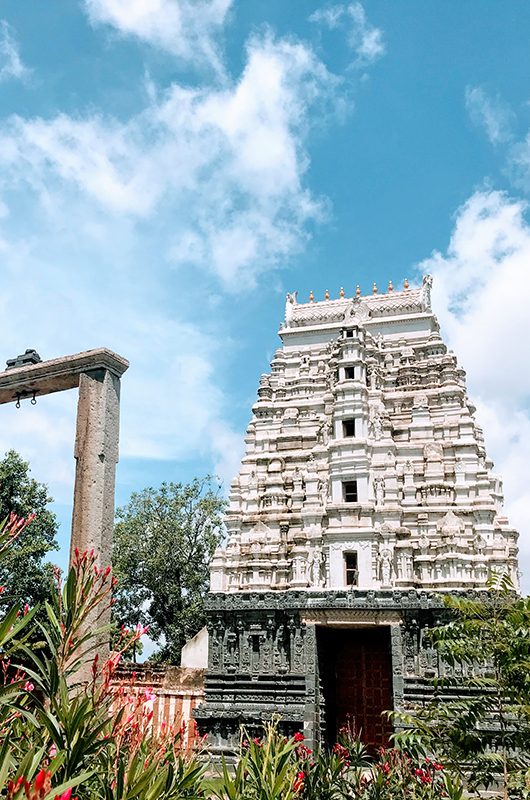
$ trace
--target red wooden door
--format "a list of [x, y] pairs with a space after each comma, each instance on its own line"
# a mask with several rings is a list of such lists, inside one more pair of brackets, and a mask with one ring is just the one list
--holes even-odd
[[324, 689], [329, 743], [343, 727], [347, 727], [355, 731], [370, 749], [388, 745], [392, 727], [382, 712], [393, 708], [390, 631], [387, 627], [373, 628], [359, 628], [340, 631], [327, 630], [321, 640], [321, 653], [320, 660], [329, 662], [324, 667]]

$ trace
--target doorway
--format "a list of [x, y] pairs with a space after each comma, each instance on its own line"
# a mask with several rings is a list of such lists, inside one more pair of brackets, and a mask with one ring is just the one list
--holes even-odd
[[335, 744], [340, 728], [347, 727], [356, 733], [372, 752], [382, 746], [387, 747], [393, 729], [391, 723], [382, 713], [393, 708], [392, 671], [390, 628], [385, 626], [336, 629], [321, 626], [317, 630], [319, 669], [324, 705], [323, 712], [325, 737], [329, 746]]

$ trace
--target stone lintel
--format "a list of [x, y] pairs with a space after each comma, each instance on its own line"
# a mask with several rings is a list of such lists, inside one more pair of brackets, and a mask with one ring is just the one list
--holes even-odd
[[0, 373], [0, 405], [18, 400], [17, 395], [29, 397], [34, 391], [37, 397], [56, 392], [78, 387], [81, 374], [101, 370], [108, 371], [119, 378], [128, 369], [129, 363], [126, 359], [106, 348], [98, 348], [21, 367], [12, 368]]
[[321, 625], [327, 627], [361, 627], [366, 626], [371, 627], [380, 625], [387, 626], [400, 624], [402, 620], [402, 615], [399, 611], [395, 611], [383, 609], [363, 610], [357, 609], [307, 609], [301, 612], [301, 619], [303, 623]]

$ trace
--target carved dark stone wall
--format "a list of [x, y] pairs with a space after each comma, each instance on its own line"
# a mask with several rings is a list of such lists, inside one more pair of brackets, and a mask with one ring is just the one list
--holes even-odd
[[194, 711], [200, 730], [209, 733], [212, 749], [219, 751], [230, 751], [238, 745], [241, 725], [245, 725], [250, 736], [256, 735], [263, 720], [279, 713], [286, 734], [302, 729], [310, 745], [317, 746], [325, 739], [326, 709], [318, 665], [317, 630], [319, 625], [337, 626], [386, 625], [390, 627], [393, 697], [394, 709], [408, 708], [425, 700], [432, 692], [432, 678], [439, 674], [452, 674], [425, 640], [425, 631], [445, 614], [442, 599], [434, 593], [411, 590], [366, 591], [354, 590], [298, 592], [293, 590], [280, 593], [216, 593], [209, 596], [207, 604], [209, 639], [209, 664], [205, 686], [205, 703]]

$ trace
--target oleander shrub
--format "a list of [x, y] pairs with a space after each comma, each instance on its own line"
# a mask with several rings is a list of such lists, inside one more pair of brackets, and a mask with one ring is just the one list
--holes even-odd
[[[113, 651], [103, 660], [96, 649], [109, 630], [103, 623], [108, 615], [114, 581], [109, 568], [99, 570], [93, 553], [76, 553], [66, 580], [56, 571], [51, 603], [46, 602], [44, 622], [36, 619], [36, 609], [11, 609], [0, 623], [0, 794], [10, 800], [69, 800], [73, 790], [79, 800], [191, 800], [204, 797], [204, 764], [183, 747], [181, 731], [170, 727], [154, 733], [151, 722], [154, 697], [151, 692], [139, 691], [132, 683], [116, 686], [115, 674], [122, 657], [145, 630], [139, 627], [132, 631], [122, 630]], [[0, 529], [0, 559], [31, 521], [11, 516]], [[91, 680], [80, 681], [80, 669], [89, 663]], [[36, 648], [34, 642], [41, 639], [42, 645]]]
[[264, 724], [262, 737], [248, 738], [243, 728], [236, 766], [233, 770], [226, 763], [222, 763], [222, 774], [212, 791], [217, 800], [397, 800], [434, 800], [441, 797], [450, 800], [462, 800], [463, 790], [461, 782], [452, 775], [448, 774], [440, 762], [418, 751], [414, 757], [399, 748], [381, 749], [375, 758], [370, 758], [363, 744], [347, 731], [342, 731], [339, 740], [331, 750], [314, 753], [306, 746], [301, 732], [290, 738], [281, 735], [278, 718]]

